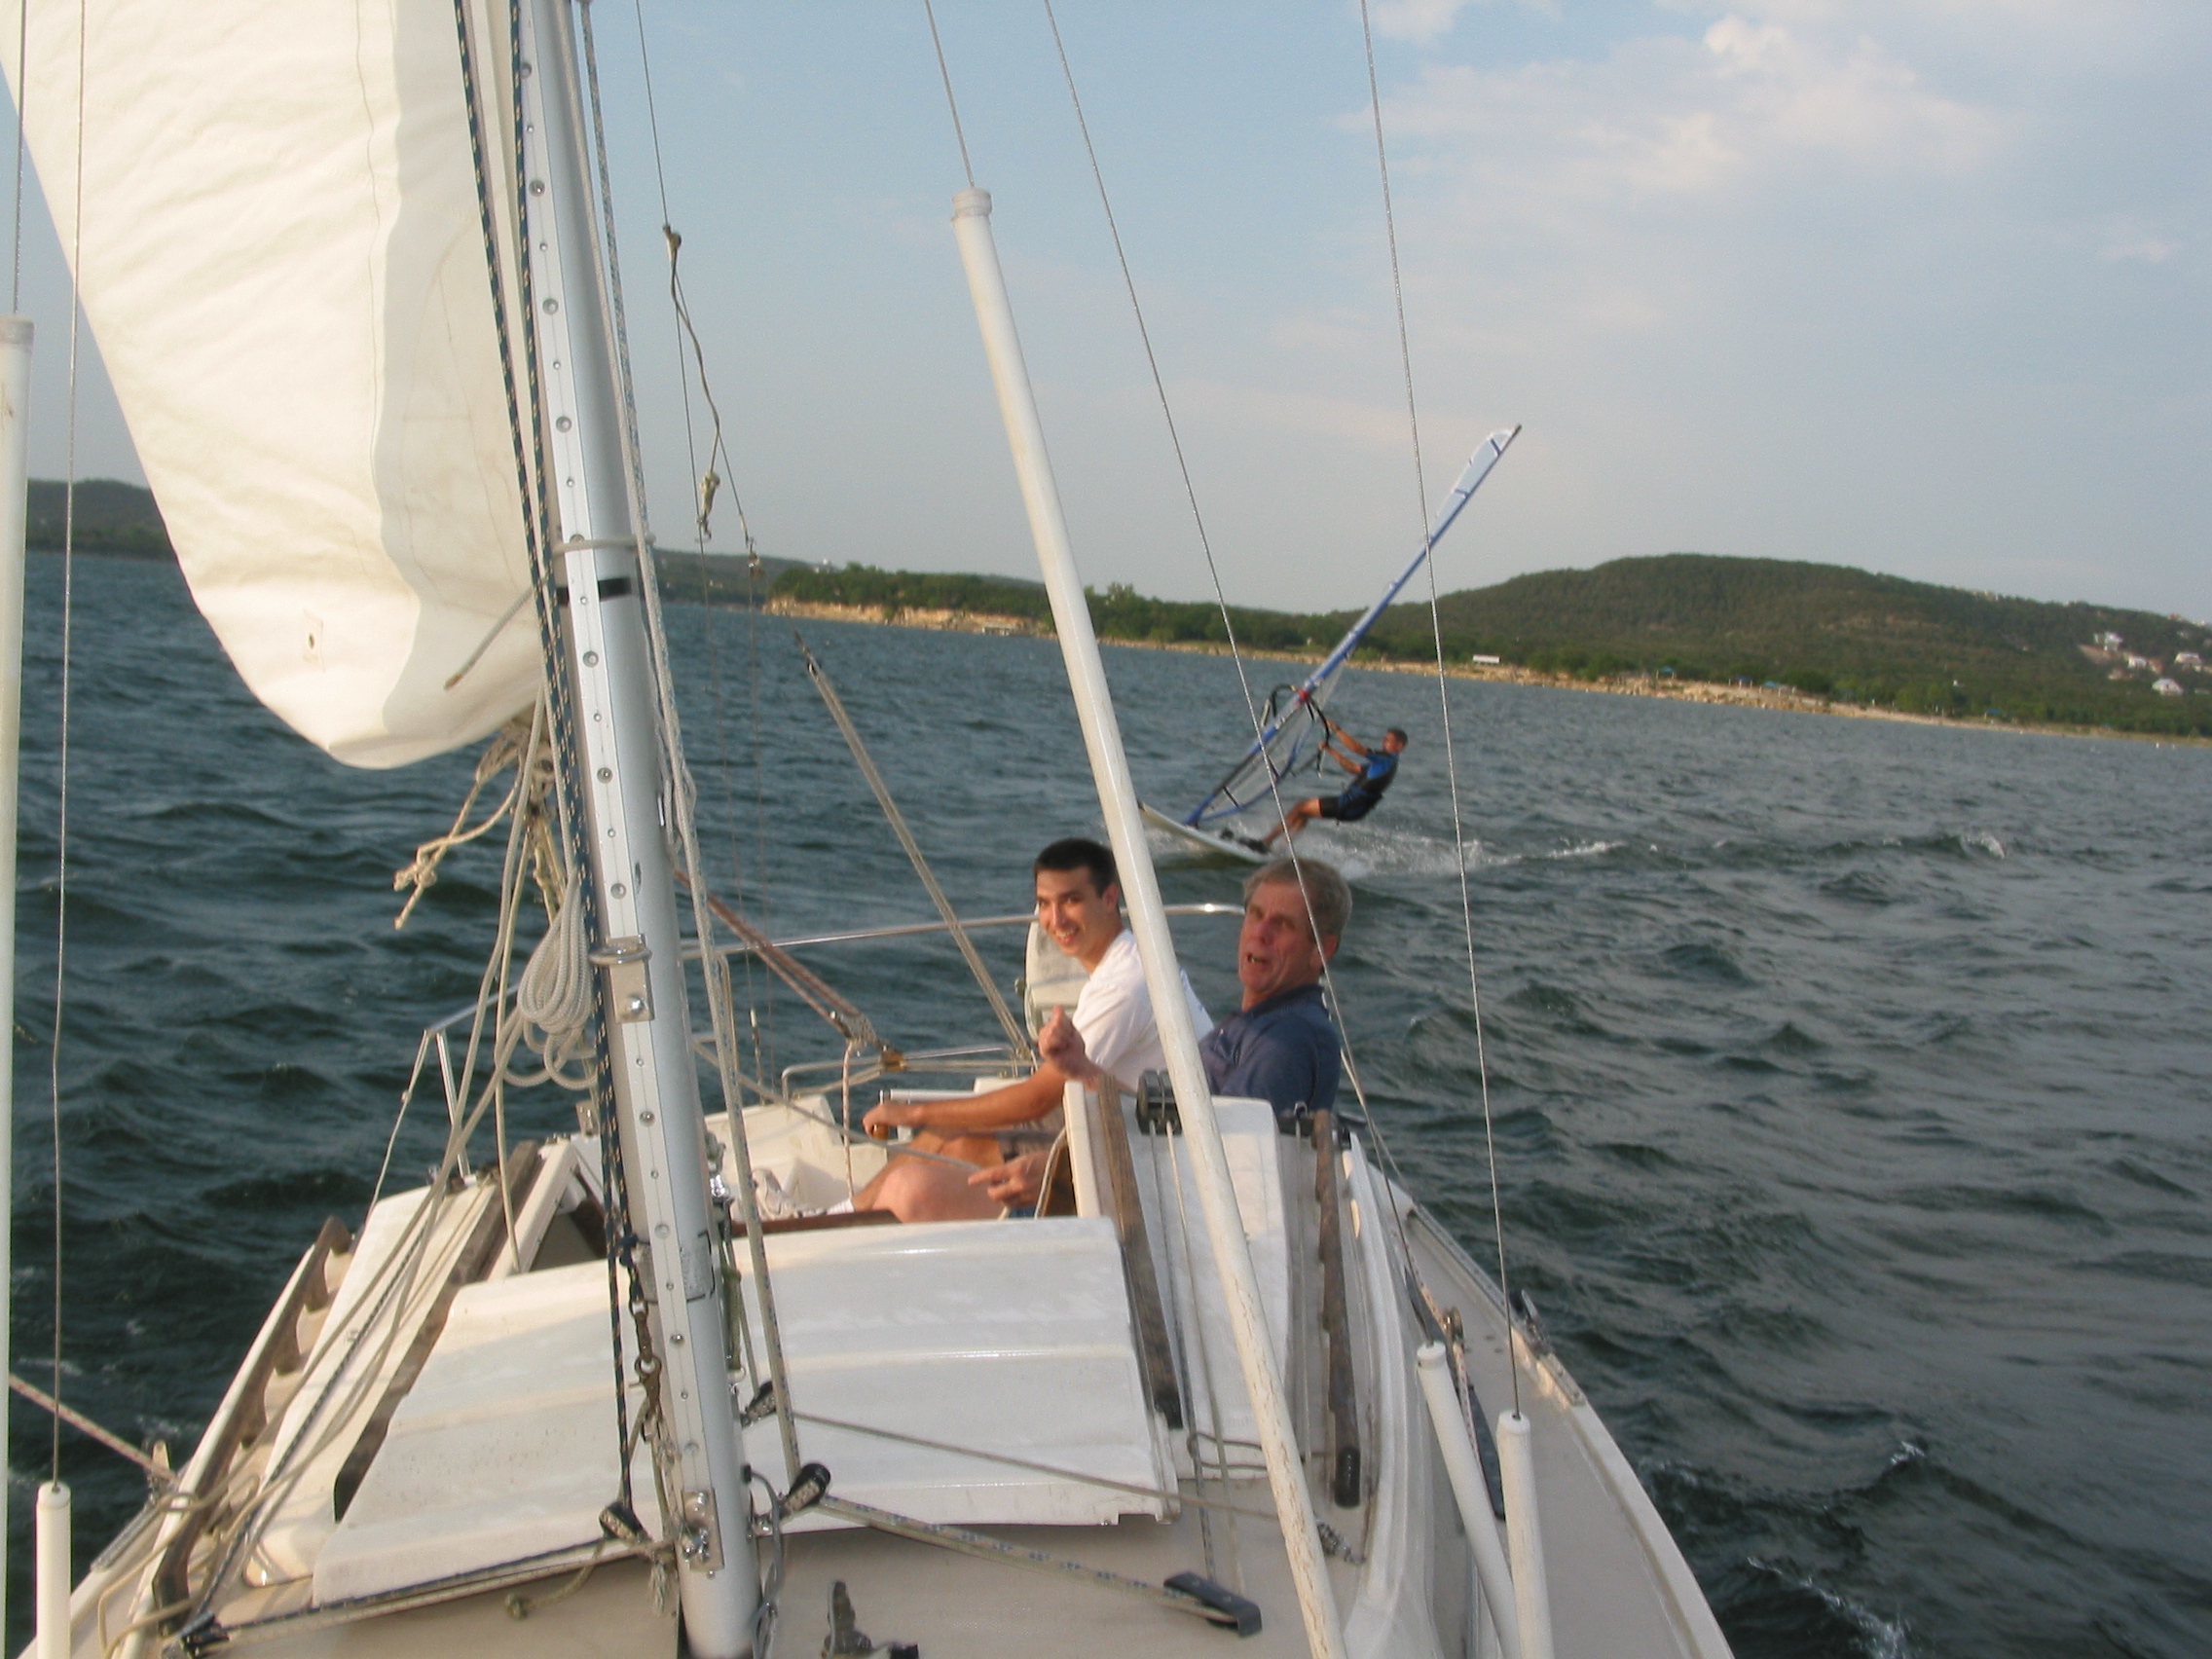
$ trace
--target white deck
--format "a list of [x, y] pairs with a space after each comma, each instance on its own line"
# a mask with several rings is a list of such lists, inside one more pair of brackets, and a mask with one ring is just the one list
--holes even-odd
[[[1174, 1490], [1173, 1463], [1154, 1431], [1135, 1354], [1118, 1247], [1109, 1222], [1071, 1217], [1013, 1222], [859, 1228], [770, 1236], [770, 1264], [803, 1456], [829, 1465], [838, 1494], [918, 1519], [961, 1524], [1094, 1524], [1162, 1511], [1161, 1500], [977, 1456], [965, 1456], [830, 1427], [808, 1418], [831, 1419], [1089, 1474], [1157, 1492]], [[765, 1421], [747, 1431], [748, 1457], [765, 1470], [783, 1467], [776, 1428]], [[807, 1516], [799, 1530], [833, 1525], [827, 1517]], [[747, 1300], [758, 1329], [751, 1280]]]
[[[1104, 1220], [1070, 1218], [1018, 1223], [863, 1228], [777, 1235], [768, 1240], [793, 1395], [801, 1413], [1048, 1465], [1061, 1475], [802, 1420], [803, 1455], [831, 1468], [838, 1495], [923, 1520], [960, 1524], [1088, 1525], [1166, 1512], [1175, 1471], [1144, 1402], [1115, 1236]], [[423, 1373], [405, 1399], [347, 1513], [322, 1541], [312, 1569], [316, 1603], [369, 1595], [596, 1541], [599, 1514], [617, 1487], [606, 1268], [588, 1263], [469, 1286], [460, 1293]], [[748, 1430], [748, 1456], [765, 1470], [783, 1467], [773, 1419]], [[634, 1473], [640, 1517], [653, 1524], [651, 1467], [641, 1453]], [[801, 1518], [794, 1530], [844, 1525], [819, 1513]]]
[[[606, 1267], [593, 1262], [466, 1287], [460, 1292], [430, 1358], [395, 1417], [346, 1515], [320, 1550], [313, 1571], [317, 1604], [388, 1590], [597, 1541], [598, 1514], [616, 1492], [618, 1473]], [[649, 1514], [653, 1470], [642, 1451], [633, 1467], [641, 1511]]]

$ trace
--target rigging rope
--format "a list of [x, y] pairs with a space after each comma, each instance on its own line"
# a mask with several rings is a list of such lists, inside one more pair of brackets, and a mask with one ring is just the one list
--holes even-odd
[[[1500, 1194], [1477, 954], [1472, 922], [1471, 889], [1440, 618], [1439, 589], [1435, 559], [1427, 561], [1430, 615], [1454, 830], [1455, 863], [1460, 898], [1471, 1010], [1475, 1030], [1479, 1084], [1500, 1291], [1511, 1308]], [[1359, 0], [1377, 156], [1388, 248], [1418, 503], [1422, 534], [1427, 534], [1428, 511], [1402, 276], [1376, 65], [1369, 0]], [[1519, 1365], [1509, 1363], [1514, 1412], [1520, 1414]], [[1517, 1340], [1510, 1310], [1506, 1320], [1509, 1346]]]
[[849, 1043], [876, 1049], [886, 1071], [899, 1070], [903, 1056], [876, 1033], [866, 1014], [724, 903], [709, 895], [708, 907], [742, 941], [749, 957], [756, 957]]
[[[511, 323], [505, 277], [506, 259], [487, 135], [487, 109], [477, 74], [468, 0], [455, 0], [455, 18], [488, 282], [504, 390], [520, 509], [546, 681], [546, 695], [553, 744], [553, 785], [565, 860], [580, 864], [578, 815], [572, 810], [571, 766], [577, 747], [569, 680], [563, 671], [549, 498], [538, 487], [532, 462], [543, 453], [542, 408], [531, 262], [517, 248], [517, 308], [521, 323], [519, 349]], [[599, 1132], [607, 1214], [608, 1276], [620, 1487], [618, 1502], [626, 1514], [631, 1505], [627, 1394], [622, 1360], [620, 1277], [625, 1271], [636, 1285], [635, 1238], [627, 1231], [627, 1184], [617, 1124], [604, 1098], [607, 1077], [604, 1011], [595, 981], [592, 1123]], [[510, 86], [519, 88], [523, 72], [521, 9], [516, 0], [508, 0], [505, 29]], [[521, 98], [511, 98], [507, 159], [517, 179], [529, 176]], [[587, 888], [585, 923], [589, 932], [596, 915]]]
[[804, 640], [793, 630], [807, 671], [905, 853], [1017, 1056], [1026, 1063], [1036, 1057], [1026, 1030], [1013, 1013], [982, 961], [968, 931], [934, 873], [829, 677]]
[[[595, 978], [590, 958], [582, 875], [571, 869], [564, 888], [560, 906], [529, 959], [516, 988], [515, 1013], [544, 1065], [546, 1079], [571, 1089], [590, 1087], [590, 1073], [572, 1074], [567, 1068], [580, 1054], [595, 1001]], [[535, 1030], [539, 1040], [531, 1039], [529, 1031]]]
[[[437, 880], [438, 870], [448, 851], [483, 836], [514, 810], [528, 782], [521, 756], [524, 747], [535, 737], [535, 704], [531, 715], [508, 721], [479, 756], [471, 786], [448, 831], [418, 847], [411, 864], [393, 875], [393, 889], [410, 894], [393, 923], [395, 931], [403, 928], [419, 901]], [[515, 784], [498, 807], [473, 829], [463, 829], [468, 814], [489, 782], [511, 765], [517, 772]]]
[[[699, 509], [694, 514], [694, 548], [700, 582], [709, 684], [718, 734], [727, 733], [728, 719], [707, 549], [713, 492], [707, 485], [719, 452], [724, 469], [734, 474], [708, 377], [703, 346], [693, 328], [677, 265], [682, 239], [673, 226], [657, 110], [657, 95], [641, 0], [632, 3], [664, 242], [669, 250], [671, 301], [674, 307], [677, 366], [690, 478], [697, 480]], [[732, 498], [747, 555], [748, 629], [751, 703], [749, 727], [755, 781], [756, 868], [764, 867], [767, 819], [761, 745], [758, 666], [759, 558], [743, 502], [733, 488]], [[728, 842], [735, 900], [745, 899], [744, 864], [738, 855], [738, 810], [726, 752], [718, 767], [729, 826]], [[705, 470], [700, 467], [695, 418], [691, 401], [691, 369], [694, 365], [715, 424]], [[760, 1045], [762, 1023], [753, 963], [745, 964], [747, 1012], [755, 1040], [756, 1073], [766, 1075]], [[768, 915], [768, 896], [763, 886], [757, 906], [764, 922]], [[691, 348], [691, 365], [684, 360], [686, 337]]]
[[932, 0], [923, 0], [923, 7], [935, 52], [968, 187], [972, 189], [976, 187], [975, 175], [949, 75], [949, 71], [935, 15]]
[[[1258, 708], [1185, 452], [1109, 195], [1051, 0], [1043, 3], [1079, 129], [1128, 298], [1150, 374], [1193, 517], [1195, 530], [1215, 595], [1246, 709], [1258, 738], [1262, 730]], [[1276, 801], [1278, 823], [1283, 813], [1278, 794]]]

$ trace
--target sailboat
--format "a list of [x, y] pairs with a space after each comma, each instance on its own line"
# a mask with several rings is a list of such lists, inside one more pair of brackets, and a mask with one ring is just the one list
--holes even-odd
[[[213, 1654], [644, 1654], [1140, 1652], [1393, 1656], [1725, 1655], [1719, 1627], [1638, 1479], [1539, 1331], [1379, 1161], [1369, 1125], [1320, 1113], [1283, 1134], [1269, 1104], [1209, 1091], [1002, 278], [984, 191], [960, 193], [953, 219], [1169, 1066], [1135, 1098], [1070, 1086], [1064, 1201], [1030, 1219], [897, 1227], [767, 1203], [851, 1193], [892, 1155], [850, 1128], [856, 1072], [929, 1074], [829, 1003], [846, 1046], [828, 1088], [744, 1075], [726, 957], [740, 942], [702, 871], [646, 536], [600, 159], [588, 8], [571, 0], [408, 0], [288, 11], [132, 0], [87, 18], [34, 9], [13, 84], [90, 319], [196, 600], [250, 688], [307, 740], [353, 765], [389, 766], [489, 739], [478, 781], [509, 776], [500, 916], [474, 1009], [424, 1033], [450, 1127], [432, 1178], [309, 1240], [191, 1455], [79, 1575], [71, 1572], [61, 1492], [41, 1489], [37, 1652], [44, 1658]], [[529, 1142], [504, 1132], [509, 1089], [572, 1098], [578, 1128]], [[546, 918], [526, 949], [526, 899]]]
[[1143, 818], [1153, 829], [1187, 849], [1256, 865], [1275, 855], [1251, 832], [1275, 828], [1287, 804], [1283, 788], [1305, 771], [1320, 771], [1332, 734], [1325, 708], [1343, 671], [1371, 629], [1427, 562], [1522, 428], [1517, 426], [1491, 434], [1472, 455], [1443, 503], [1418, 553], [1301, 682], [1274, 686], [1256, 720], [1254, 737], [1219, 783], [1180, 819], [1145, 805]]

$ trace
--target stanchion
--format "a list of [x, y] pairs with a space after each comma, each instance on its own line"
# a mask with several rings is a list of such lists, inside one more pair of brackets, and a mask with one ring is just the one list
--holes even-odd
[[71, 1493], [65, 1484], [50, 1481], [39, 1486], [36, 1498], [35, 1591], [36, 1625], [35, 1645], [36, 1659], [69, 1659], [71, 1644], [70, 1611], [71, 1572]]
[[1525, 1416], [1511, 1411], [1499, 1414], [1496, 1435], [1522, 1659], [1553, 1659], [1552, 1632], [1544, 1556], [1536, 1493], [1530, 1425]]

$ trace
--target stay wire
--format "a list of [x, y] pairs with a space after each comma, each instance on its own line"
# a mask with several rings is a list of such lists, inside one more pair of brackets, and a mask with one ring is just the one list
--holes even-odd
[[[1247, 714], [1256, 739], [1277, 826], [1288, 826], [1281, 789], [1281, 776], [1265, 751], [1265, 727], [1202, 515], [1126, 255], [1051, 1], [1043, 0], [1081, 133], [1170, 440], [1175, 453]], [[1391, 1145], [1371, 1108], [1349, 1039], [1343, 996], [1324, 947], [1320, 925], [1308, 899], [1307, 918], [1316, 952], [1321, 954], [1321, 977], [1325, 998], [1336, 1018], [1345, 1072], [1392, 1182], [1402, 1188], [1405, 1184]], [[1387, 1206], [1407, 1270], [1417, 1274], [1401, 1210], [1394, 1201]], [[1284, 857], [1290, 865], [1303, 900], [1309, 895], [1305, 864], [1293, 840], [1286, 840]]]
[[[1265, 725], [1192, 480], [1131, 272], [1051, 2], [1043, 0], [1081, 133], [1170, 439], [1175, 452], [1246, 710], [1260, 753], [1277, 826], [1288, 825], [1279, 773], [1265, 753]], [[1348, 1037], [1344, 999], [1326, 954], [1321, 958], [1324, 995], [1337, 1019], [1346, 1074], [1393, 1182], [1405, 1185], [1393, 1150], [1373, 1113]], [[1292, 839], [1283, 849], [1304, 897], [1308, 890], [1304, 862]], [[1402, 1252], [1411, 1270], [1412, 1256], [1401, 1214], [1394, 1203], [1389, 1208]], [[1316, 950], [1321, 951], [1323, 936], [1309, 903], [1308, 919]]]
[[1103, 212], [1180, 476], [1194, 519], [1195, 530], [1215, 594], [1244, 700], [1258, 731], [1257, 703], [1241, 652], [1192, 474], [1114, 210], [1051, 0], [1044, 0], [1044, 8]]
[[937, 59], [968, 188], [976, 189], [976, 179], [953, 90], [945, 55], [934, 12], [933, 0], [923, 0], [923, 6]]
[[[1431, 624], [1454, 830], [1455, 863], [1461, 904], [1489, 1181], [1500, 1295], [1506, 1297], [1508, 1344], [1518, 1341], [1513, 1327], [1493, 1108], [1487, 1063], [1487, 1045], [1472, 919], [1471, 888], [1442, 636], [1436, 560], [1426, 561]], [[1429, 518], [1401, 264], [1395, 223], [1369, 1], [1360, 0], [1360, 14], [1412, 454], [1421, 531], [1425, 537]], [[1519, 1365], [1509, 1368], [1515, 1416], [1521, 1415]]]
[[[586, 858], [572, 798], [580, 784], [571, 773], [577, 749], [573, 710], [562, 663], [550, 510], [541, 471], [544, 450], [534, 293], [527, 250], [520, 244], [522, 204], [516, 202], [515, 293], [512, 322], [504, 270], [506, 254], [498, 227], [503, 208], [495, 186], [490, 114], [478, 76], [468, 0], [453, 2], [490, 299], [503, 385], [526, 554], [545, 673], [545, 694], [555, 756], [554, 789], [564, 862], [581, 868]], [[592, 1058], [608, 1215], [608, 1273], [617, 1446], [626, 1446], [628, 1406], [623, 1367], [621, 1269], [627, 1267], [635, 1280], [635, 1264], [618, 1203], [627, 1184], [608, 1084], [606, 1014], [595, 978]], [[514, 90], [505, 150], [518, 180], [527, 176], [521, 96], [521, 12], [519, 0], [508, 0], [504, 18], [508, 65]], [[580, 895], [588, 927], [598, 932], [595, 901], [587, 887]], [[630, 1461], [620, 1455], [621, 1502], [630, 1502]], [[488, 46], [497, 40], [487, 14]]]
[[[53, 1269], [52, 1390], [58, 1406], [63, 1394], [64, 1171], [61, 1116], [61, 1066], [66, 990], [68, 897], [69, 782], [73, 674], [74, 529], [82, 306], [77, 273], [81, 270], [87, 47], [87, 4], [79, 0], [76, 133], [71, 238], [71, 301], [67, 378], [62, 595], [57, 757], [55, 967], [53, 1027], [50, 1046], [50, 1090], [52, 1109]], [[60, 1484], [61, 1420], [57, 1412], [52, 1419], [51, 1481]]]
[[[1146, 357], [1148, 367], [1179, 470], [1246, 709], [1256, 739], [1264, 737], [1264, 720], [1252, 685], [1196, 489], [1133, 276], [1051, 0], [1043, 1], [1073, 109]], [[1278, 825], [1287, 822], [1277, 777], [1271, 760], [1266, 767]], [[1294, 846], [1285, 849], [1295, 867], [1300, 865]], [[1317, 947], [1320, 938], [1316, 924], [1314, 936]], [[1335, 1001], [1333, 980], [1328, 995]]]

